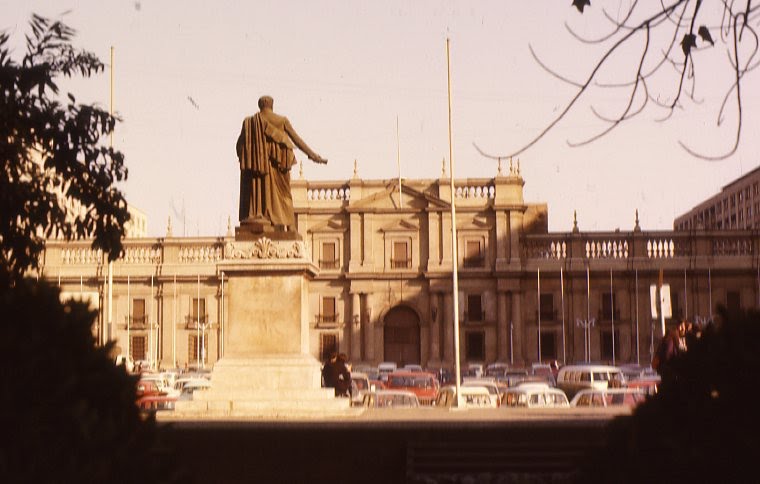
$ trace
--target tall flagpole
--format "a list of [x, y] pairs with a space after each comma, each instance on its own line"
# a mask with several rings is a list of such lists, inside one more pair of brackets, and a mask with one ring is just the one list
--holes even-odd
[[131, 336], [130, 332], [131, 328], [132, 306], [132, 302], [130, 292], [130, 277], [128, 274], [127, 281], [127, 294], [128, 304], [127, 327], [127, 352], [128, 358], [131, 358], [131, 348], [130, 350], [131, 342]]
[[538, 341], [538, 363], [541, 363], [542, 359], [541, 336], [541, 316], [540, 312], [541, 308], [540, 303], [540, 267], [537, 270], [537, 311]]
[[457, 407], [462, 409], [461, 400], [461, 375], [459, 329], [459, 309], [457, 235], [455, 200], [453, 147], [452, 130], [452, 96], [451, 77], [450, 54], [450, 39], [446, 38], [446, 45], [447, 71], [448, 95], [448, 131], [449, 153], [451, 208], [452, 230], [451, 228], [452, 246], [452, 277], [454, 336], [455, 380], [457, 399]]
[[399, 190], [398, 194], [399, 200], [399, 207], [403, 209], [402, 192], [401, 194], [402, 186], [401, 168], [400, 161], [400, 151], [399, 128], [399, 120], [397, 114], [396, 119], [396, 127], [397, 149], [397, 158], [398, 180], [399, 184], [398, 185]]
[[563, 355], [563, 364], [566, 364], [566, 344], [565, 321], [565, 313], [564, 290], [564, 286], [563, 267], [560, 268], [561, 290], [561, 297], [562, 319], [562, 333]]
[[615, 322], [614, 305], [614, 301], [613, 278], [612, 270], [610, 267], [610, 291], [611, 313], [611, 317], [612, 339], [612, 361], [613, 367], [616, 363], [615, 342]]
[[173, 368], [177, 368], [176, 349], [176, 300], [177, 296], [176, 283], [176, 272], [173, 281], [173, 300], [172, 323], [172, 350]]
[[639, 296], [638, 289], [639, 291], [638, 280], [638, 268], [635, 271], [635, 299], [636, 305], [635, 303], [636, 311], [635, 309], [636, 323], [636, 363], [640, 365], [640, 356], [639, 325]]

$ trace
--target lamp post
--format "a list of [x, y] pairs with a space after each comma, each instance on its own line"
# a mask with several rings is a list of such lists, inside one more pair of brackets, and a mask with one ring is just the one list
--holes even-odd
[[586, 362], [590, 362], [590, 353], [591, 345], [590, 330], [595, 324], [595, 318], [584, 319], [576, 318], [576, 325], [584, 330], [584, 358]]
[[205, 316], [199, 326], [201, 331], [200, 350], [200, 367], [205, 369], [206, 352], [205, 337], [207, 328], [212, 327], [212, 324], [208, 316]]

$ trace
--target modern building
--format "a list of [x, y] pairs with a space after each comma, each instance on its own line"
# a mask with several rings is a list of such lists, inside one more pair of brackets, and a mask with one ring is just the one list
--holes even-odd
[[[629, 362], [648, 363], [661, 332], [661, 320], [653, 315], [650, 288], [661, 280], [670, 285], [673, 317], [708, 322], [719, 304], [736, 309], [760, 306], [760, 239], [756, 231], [643, 231], [633, 213], [631, 231], [584, 232], [576, 225], [571, 232], [548, 233], [548, 206], [523, 201], [524, 181], [517, 167], [489, 179], [457, 179], [452, 193], [449, 178], [416, 180], [369, 180], [291, 181], [298, 229], [320, 271], [309, 283], [310, 348], [317, 359], [334, 350], [346, 352], [353, 363], [377, 364], [382, 361], [454, 367], [454, 300], [458, 303], [461, 362], [506, 362], [518, 365], [547, 360]], [[89, 299], [100, 315], [95, 330], [101, 343], [114, 338], [122, 352], [160, 366], [210, 365], [223, 356], [229, 299], [226, 276], [221, 269], [233, 237], [231, 227], [226, 237], [172, 237], [126, 239], [124, 256], [109, 267], [101, 253], [91, 249], [88, 242], [48, 241], [40, 275], [58, 283], [67, 295]], [[456, 208], [456, 259], [452, 258], [452, 200]], [[458, 293], [452, 293], [453, 264], [458, 264]]]
[[686, 213], [676, 218], [674, 222], [674, 229], [679, 231], [696, 230], [729, 230], [760, 229], [760, 165], [753, 170], [723, 187], [719, 193], [700, 203]]

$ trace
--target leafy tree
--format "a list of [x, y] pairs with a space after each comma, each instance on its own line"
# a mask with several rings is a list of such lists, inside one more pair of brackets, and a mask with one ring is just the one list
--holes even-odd
[[[58, 78], [77, 76], [88, 77], [103, 70], [104, 64], [90, 52], [75, 49], [71, 42], [75, 31], [59, 21], [53, 21], [34, 15], [30, 22], [31, 34], [26, 36], [26, 52], [18, 63], [13, 59], [8, 33], [0, 33], [0, 190], [0, 272], [12, 281], [18, 281], [27, 270], [37, 267], [46, 236], [61, 236], [65, 238], [93, 237], [93, 248], [102, 249], [112, 261], [120, 255], [125, 222], [129, 219], [125, 198], [114, 184], [127, 178], [123, 154], [103, 144], [104, 138], [113, 131], [117, 119], [95, 105], [77, 104], [73, 94], [67, 94], [65, 103], [59, 100]], [[68, 208], [67, 200], [82, 210]]]
[[27, 280], [18, 281], [11, 289], [0, 292], [0, 370], [0, 425], [3, 437], [0, 446], [0, 474], [4, 482], [173, 482], [176, 477], [168, 450], [161, 446], [154, 419], [142, 419], [136, 405], [136, 377], [128, 374], [123, 366], [116, 366], [110, 356], [114, 342], [98, 347], [91, 328], [97, 314], [81, 302], [59, 303], [59, 289], [44, 281]]
[[[607, 125], [599, 132], [579, 141], [568, 141], [569, 146], [579, 146], [591, 143], [630, 120], [642, 114], [649, 105], [653, 105], [662, 113], [658, 120], [667, 120], [677, 111], [700, 104], [708, 97], [722, 99], [716, 110], [716, 127], [729, 124], [733, 132], [731, 144], [721, 152], [710, 154], [694, 149], [682, 140], [677, 141], [690, 155], [707, 160], [723, 160], [734, 154], [739, 146], [743, 130], [743, 110], [742, 89], [747, 85], [749, 74], [760, 65], [760, 42], [757, 29], [760, 18], [760, 5], [753, 1], [699, 0], [642, 1], [634, 0], [572, 0], [571, 6], [591, 25], [602, 25], [599, 35], [592, 38], [581, 35], [566, 22], [566, 28], [582, 50], [587, 49], [599, 57], [586, 74], [578, 79], [555, 71], [545, 64], [531, 47], [531, 53], [540, 66], [556, 78], [576, 88], [575, 94], [551, 121], [534, 137], [517, 149], [500, 156], [489, 155], [475, 146], [484, 156], [495, 159], [516, 156], [537, 143], [586, 98], [591, 99], [591, 110], [595, 117]], [[620, 102], [616, 113], [608, 114], [593, 105], [593, 92], [603, 91], [603, 99], [617, 98]], [[722, 91], [702, 93], [698, 88], [698, 79], [728, 77]], [[708, 56], [716, 63], [718, 48], [726, 50], [724, 64], [716, 70], [708, 62]]]

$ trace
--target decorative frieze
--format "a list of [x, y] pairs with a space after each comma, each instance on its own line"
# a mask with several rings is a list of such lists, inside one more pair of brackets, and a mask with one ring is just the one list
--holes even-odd
[[228, 241], [224, 250], [224, 259], [309, 259], [309, 254], [307, 246], [304, 241], [275, 241], [266, 237], [262, 237], [253, 242], [239, 241]]

